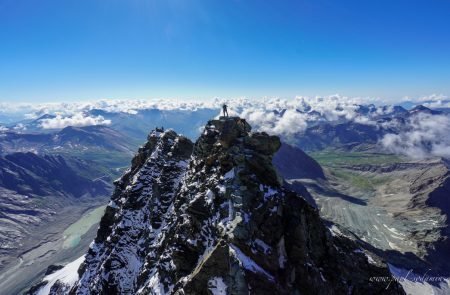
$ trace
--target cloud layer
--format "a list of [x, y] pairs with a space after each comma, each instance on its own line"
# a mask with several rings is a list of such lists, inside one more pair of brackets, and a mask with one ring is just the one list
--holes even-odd
[[[370, 116], [363, 118], [358, 111], [361, 104], [368, 104], [364, 100], [356, 98], [349, 98], [336, 95], [325, 98], [318, 97], [312, 98], [298, 97], [293, 100], [275, 99], [262, 102], [250, 103], [230, 104], [232, 109], [231, 113], [244, 118], [257, 130], [273, 133], [283, 136], [285, 140], [290, 140], [293, 135], [303, 132], [309, 126], [318, 122], [325, 121], [331, 122], [336, 121], [360, 120], [371, 121]], [[373, 106], [374, 110], [374, 115], [393, 111], [392, 109]]]
[[352, 98], [335, 95], [325, 97], [297, 97], [293, 99], [276, 99], [254, 100], [243, 98], [225, 100], [217, 98], [209, 101], [187, 101], [162, 99], [158, 100], [101, 100], [89, 102], [63, 103], [3, 105], [3, 112], [18, 112], [23, 113], [26, 119], [35, 119], [45, 114], [57, 115], [55, 119], [43, 119], [41, 126], [45, 129], [62, 128], [69, 125], [78, 126], [109, 124], [107, 120], [97, 117], [83, 116], [79, 114], [86, 114], [93, 110], [102, 110], [108, 112], [118, 113], [137, 114], [140, 110], [155, 109], [166, 111], [176, 110], [181, 111], [194, 111], [200, 109], [216, 109], [218, 114], [223, 103], [227, 103], [231, 115], [238, 115], [246, 119], [258, 130], [270, 132], [288, 137], [305, 129], [309, 122], [320, 120], [331, 121], [342, 119], [351, 120], [357, 116], [358, 104], [373, 102], [374, 100], [358, 98]]
[[380, 141], [381, 145], [388, 151], [397, 154], [401, 154], [418, 159], [434, 156], [450, 158], [450, 117], [445, 115], [432, 115], [421, 113], [412, 117], [408, 120], [404, 130], [398, 134], [386, 134]]
[[78, 113], [72, 116], [64, 117], [62, 115], [58, 115], [54, 118], [48, 118], [40, 120], [42, 129], [61, 129], [69, 126], [78, 127], [98, 125], [111, 125], [111, 120], [106, 120], [101, 116], [92, 117], [94, 116], [87, 116], [82, 113]]
[[450, 108], [450, 97], [446, 95], [440, 94], [432, 94], [432, 95], [420, 97], [421, 98], [413, 99], [405, 98], [404, 101], [409, 101], [416, 104], [421, 104], [427, 107], [432, 108]]
[[[357, 123], [375, 126], [385, 130], [390, 128], [397, 131], [386, 135], [378, 142], [382, 148], [389, 152], [406, 155], [416, 158], [423, 158], [429, 156], [439, 156], [450, 157], [450, 121], [448, 116], [434, 116], [423, 114], [408, 119], [405, 126], [401, 121], [395, 120], [380, 122], [376, 119], [383, 115], [390, 115], [394, 110], [392, 106], [375, 106], [371, 102], [379, 105], [383, 102], [372, 99], [353, 98], [334, 95], [326, 97], [297, 97], [293, 99], [282, 99], [278, 98], [259, 100], [253, 100], [241, 98], [227, 100], [217, 99], [207, 101], [155, 100], [101, 100], [90, 102], [39, 104], [1, 105], [1, 113], [20, 113], [29, 119], [35, 119], [45, 114], [52, 114], [56, 118], [47, 118], [40, 121], [41, 129], [59, 129], [70, 126], [108, 125], [113, 123], [101, 116], [92, 115], [91, 110], [100, 110], [112, 113], [136, 114], [143, 110], [156, 109], [163, 111], [183, 111], [190, 112], [202, 109], [208, 109], [217, 110], [218, 117], [223, 103], [228, 105], [230, 115], [236, 115], [244, 118], [252, 125], [253, 129], [279, 135], [287, 141], [306, 130], [309, 126], [323, 122], [342, 122], [353, 121]], [[450, 102], [449, 97], [441, 95], [433, 95], [420, 98], [414, 102], [434, 107], [446, 107]], [[18, 130], [24, 126], [16, 125], [13, 129]]]

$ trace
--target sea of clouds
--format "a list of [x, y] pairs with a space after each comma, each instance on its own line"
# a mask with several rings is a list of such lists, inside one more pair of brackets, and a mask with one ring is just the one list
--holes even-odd
[[[401, 127], [397, 121], [380, 123], [374, 119], [378, 116], [388, 114], [393, 111], [392, 106], [386, 106], [386, 102], [378, 99], [348, 97], [337, 95], [333, 95], [325, 97], [297, 97], [293, 99], [286, 99], [276, 98], [255, 100], [243, 98], [230, 99], [226, 100], [218, 98], [207, 101], [188, 101], [169, 99], [147, 100], [112, 100], [106, 99], [88, 102], [33, 104], [0, 104], [0, 114], [22, 114], [24, 119], [33, 120], [45, 114], [49, 114], [54, 116], [40, 120], [40, 128], [45, 129], [58, 129], [71, 126], [111, 125], [111, 121], [99, 115], [91, 115], [91, 110], [100, 110], [112, 113], [122, 113], [134, 115], [143, 110], [154, 109], [165, 111], [182, 111], [191, 112], [201, 109], [210, 109], [217, 110], [217, 117], [224, 102], [228, 105], [230, 115], [235, 115], [244, 118], [257, 130], [279, 135], [287, 140], [291, 137], [303, 132], [312, 124], [322, 121], [328, 122], [345, 121], [353, 121], [360, 124], [370, 125], [386, 129], [386, 124], [392, 124], [391, 129], [401, 129], [401, 133], [388, 133], [381, 138], [379, 144], [385, 151], [417, 158], [424, 158], [430, 156], [437, 156], [450, 157], [450, 118], [446, 115], [431, 115], [421, 114], [411, 117]], [[415, 104], [422, 104], [426, 106], [443, 108], [450, 105], [450, 98], [442, 95], [432, 95], [414, 100], [404, 99]], [[371, 114], [363, 115], [358, 111], [361, 105], [373, 104]], [[23, 123], [18, 123], [9, 129], [20, 130], [25, 130]], [[4, 125], [0, 125], [0, 131], [8, 129]]]
[[[216, 98], [208, 101], [186, 101], [165, 99], [153, 100], [110, 100], [106, 99], [87, 102], [59, 103], [27, 104], [0, 104], [0, 110], [5, 114], [23, 114], [24, 119], [36, 119], [45, 114], [56, 115], [56, 117], [43, 120], [42, 128], [48, 129], [53, 127], [62, 128], [74, 123], [78, 126], [98, 125], [111, 123], [100, 116], [93, 116], [88, 113], [93, 110], [102, 110], [106, 112], [136, 114], [141, 110], [156, 109], [166, 111], [194, 111], [200, 109], [215, 109], [219, 112], [224, 103], [228, 104], [230, 115], [237, 115], [245, 118], [261, 130], [274, 130], [279, 134], [290, 134], [302, 131], [306, 126], [306, 122], [318, 119], [316, 114], [303, 114], [297, 111], [306, 112], [312, 110], [320, 114], [327, 120], [332, 121], [342, 117], [350, 120], [358, 116], [355, 112], [359, 104], [367, 103], [370, 99], [354, 98], [333, 95], [326, 97], [297, 97], [293, 99], [282, 99], [278, 98], [254, 100], [243, 98], [225, 100]], [[281, 112], [285, 110], [283, 116], [276, 116], [274, 112]]]
[[397, 134], [392, 133], [384, 135], [380, 142], [383, 148], [389, 152], [397, 154], [402, 154], [417, 159], [421, 159], [433, 156], [450, 158], [450, 116], [446, 115], [434, 115], [419, 113], [409, 118], [403, 127], [401, 132]]

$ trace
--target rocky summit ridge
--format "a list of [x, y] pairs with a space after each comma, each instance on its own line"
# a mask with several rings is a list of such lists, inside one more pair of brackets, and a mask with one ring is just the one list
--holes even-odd
[[116, 187], [99, 227], [98, 233], [78, 271], [80, 277], [72, 286], [57, 281], [50, 291], [55, 294], [405, 294], [400, 286], [394, 282], [389, 285], [372, 281], [370, 277], [390, 275], [386, 267], [375, 257], [368, 257], [352, 242], [344, 237], [333, 235], [319, 217], [317, 210], [309, 205], [301, 196], [284, 188], [283, 181], [272, 164], [272, 158], [281, 145], [278, 137], [258, 132], [251, 132], [251, 127], [242, 119], [235, 117], [222, 117], [207, 123], [202, 134], [195, 143], [171, 130], [163, 132], [153, 131], [133, 159], [131, 168], [115, 183]]

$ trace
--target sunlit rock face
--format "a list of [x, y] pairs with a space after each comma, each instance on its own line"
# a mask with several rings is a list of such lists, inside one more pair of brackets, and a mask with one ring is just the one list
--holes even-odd
[[[281, 145], [279, 138], [265, 133], [252, 133], [249, 125], [238, 117], [223, 117], [208, 122], [196, 144], [172, 131], [155, 131], [150, 134], [147, 142], [133, 159], [131, 168], [116, 183], [116, 188], [102, 220], [97, 235], [78, 271], [80, 278], [66, 293], [75, 294], [382, 294], [404, 294], [395, 282], [386, 289], [387, 284], [369, 281], [371, 277], [390, 275], [385, 266], [375, 257], [371, 260], [348, 239], [332, 235], [319, 218], [317, 211], [299, 195], [282, 187], [283, 181], [272, 164], [272, 157]], [[67, 289], [56, 283], [54, 293]]]

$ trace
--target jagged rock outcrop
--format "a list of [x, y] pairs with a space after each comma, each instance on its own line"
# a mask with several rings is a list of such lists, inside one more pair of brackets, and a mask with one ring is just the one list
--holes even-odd
[[317, 211], [300, 196], [282, 187], [282, 181], [272, 164], [272, 156], [281, 146], [279, 138], [265, 133], [250, 133], [251, 127], [243, 120], [232, 117], [209, 121], [196, 144], [172, 131], [150, 133], [149, 140], [134, 159], [131, 169], [116, 183], [116, 190], [101, 222], [97, 237], [91, 246], [79, 271], [80, 278], [72, 288], [69, 294], [382, 294], [405, 294], [394, 281], [386, 290], [387, 283], [376, 283], [369, 279], [375, 276], [390, 276], [383, 265], [370, 263], [367, 257], [350, 241], [342, 237], [334, 237], [320, 219]]

